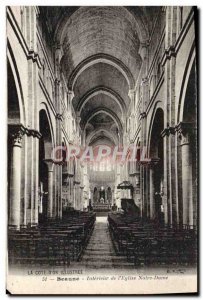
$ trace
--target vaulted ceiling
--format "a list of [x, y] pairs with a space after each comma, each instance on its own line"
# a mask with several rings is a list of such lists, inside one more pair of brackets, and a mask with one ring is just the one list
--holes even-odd
[[126, 114], [127, 109], [130, 103], [129, 92], [134, 87], [139, 74], [142, 62], [141, 58], [139, 54], [140, 45], [148, 40], [152, 27], [153, 22], [160, 8], [156, 7], [103, 7], [88, 7], [41, 7], [40, 9], [53, 40], [63, 48], [63, 56], [61, 60], [61, 67], [67, 81], [68, 88], [74, 92], [72, 103], [75, 110], [81, 117], [81, 128], [86, 136], [86, 143], [102, 143], [105, 141], [113, 144], [121, 142], [119, 137], [122, 137]]

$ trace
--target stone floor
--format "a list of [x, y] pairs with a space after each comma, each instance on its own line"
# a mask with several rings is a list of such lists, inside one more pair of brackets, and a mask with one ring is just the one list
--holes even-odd
[[83, 255], [82, 259], [79, 263], [81, 268], [90, 269], [102, 269], [129, 268], [133, 268], [133, 265], [127, 262], [125, 257], [117, 256], [114, 250], [112, 242], [110, 236], [107, 224], [107, 217], [97, 217], [94, 230], [87, 247]]

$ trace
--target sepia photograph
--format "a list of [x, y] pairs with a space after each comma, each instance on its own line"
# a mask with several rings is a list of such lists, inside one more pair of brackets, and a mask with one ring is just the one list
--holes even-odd
[[7, 210], [6, 293], [12, 295], [147, 295], [172, 294], [198, 294], [198, 250], [199, 203], [198, 194], [199, 184], [198, 117], [198, 8], [193, 6], [53, 6], [5, 6], [6, 32], [6, 62], [7, 98]]

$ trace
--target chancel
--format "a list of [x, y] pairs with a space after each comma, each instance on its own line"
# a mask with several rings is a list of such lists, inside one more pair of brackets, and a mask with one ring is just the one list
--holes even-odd
[[198, 212], [197, 197], [198, 182], [197, 165], [197, 78], [195, 28], [195, 8], [179, 6], [130, 7], [80, 6], [10, 6], [6, 8], [7, 18], [7, 66], [8, 106], [8, 257], [10, 266], [77, 266], [88, 269], [132, 269], [138, 266], [192, 266], [196, 266]]

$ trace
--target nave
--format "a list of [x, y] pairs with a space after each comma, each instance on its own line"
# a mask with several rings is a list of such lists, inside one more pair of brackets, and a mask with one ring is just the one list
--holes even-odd
[[80, 263], [79, 264], [80, 267], [85, 270], [94, 269], [94, 271], [99, 270], [101, 271], [106, 269], [110, 270], [111, 269], [132, 269], [133, 265], [127, 262], [125, 258], [121, 256], [117, 256], [111, 239], [107, 221], [107, 217], [97, 217], [94, 230], [86, 249], [85, 248], [84, 254]]
[[96, 269], [126, 268], [190, 265], [196, 264], [198, 221], [198, 172], [197, 71], [195, 29], [195, 8], [178, 6], [142, 7], [88, 7], [10, 6], [6, 8], [7, 16], [8, 152], [7, 169], [8, 183], [7, 187], [8, 203], [8, 264], [18, 267], [44, 265], [48, 267], [71, 267], [75, 265]]

